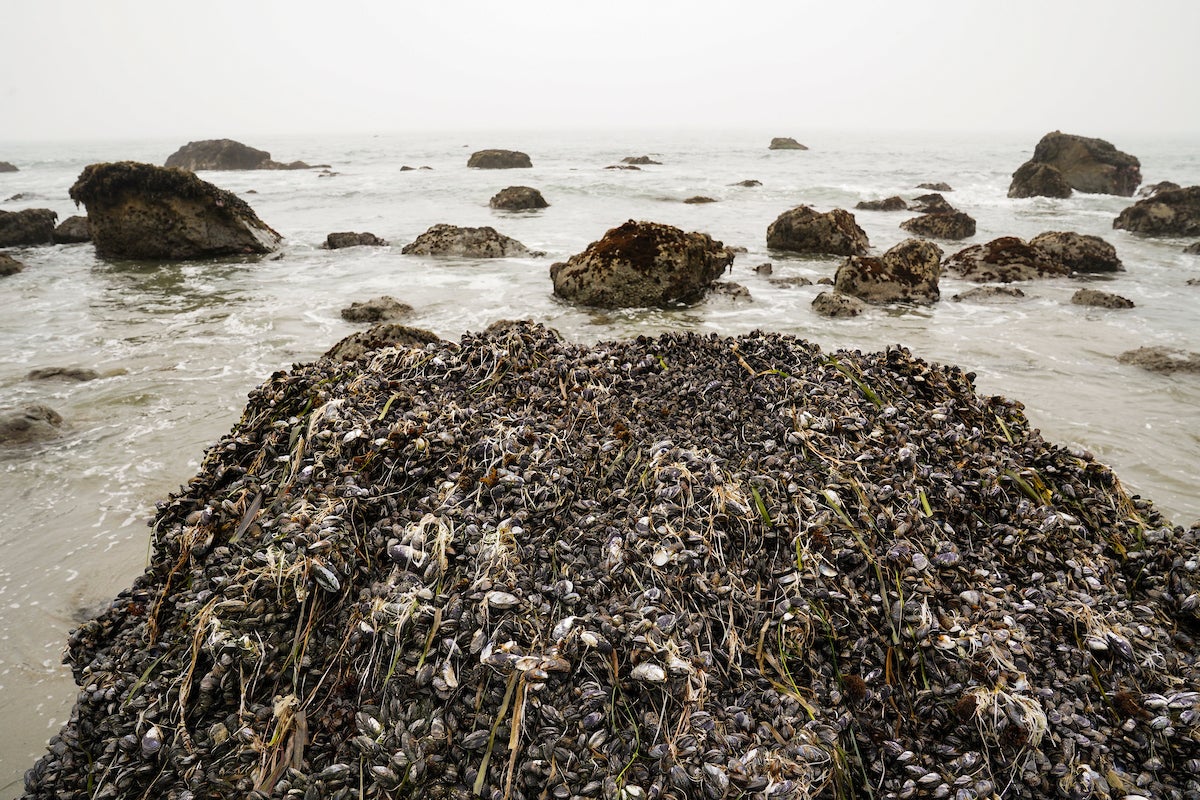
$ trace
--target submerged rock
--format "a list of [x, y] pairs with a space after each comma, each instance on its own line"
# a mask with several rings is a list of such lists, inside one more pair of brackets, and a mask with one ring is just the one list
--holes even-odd
[[413, 311], [412, 306], [402, 302], [391, 296], [385, 295], [371, 300], [352, 302], [350, 306], [342, 309], [340, 315], [343, 319], [353, 322], [364, 322], [373, 323], [398, 320], [410, 315]]
[[530, 210], [546, 208], [549, 204], [538, 189], [522, 186], [510, 186], [495, 194], [489, 201], [489, 206], [496, 209], [517, 211], [518, 210]]
[[36, 381], [45, 380], [61, 380], [79, 382], [86, 382], [100, 378], [100, 373], [93, 369], [81, 367], [44, 367], [31, 370], [27, 375], [27, 379]]
[[759, 187], [762, 186], [761, 181], [754, 179], [746, 179], [731, 185], [749, 188]]
[[769, 150], [808, 150], [809, 148], [790, 137], [773, 137], [769, 145]]
[[863, 210], [890, 211], [907, 210], [909, 207], [907, 202], [902, 198], [898, 196], [892, 196], [887, 198], [867, 201], [859, 201], [854, 208]]
[[70, 198], [87, 208], [90, 229], [97, 254], [110, 258], [181, 260], [245, 254], [264, 254], [274, 251], [281, 240], [279, 234], [259, 219], [249, 205], [236, 195], [199, 179], [191, 172], [128, 161], [93, 164], [86, 167], [70, 190]]
[[1102, 291], [1085, 288], [1076, 291], [1071, 298], [1071, 304], [1110, 309], [1126, 309], [1136, 307], [1132, 301], [1119, 295]]
[[943, 265], [946, 270], [968, 280], [983, 282], [1010, 282], [1052, 277], [1066, 277], [1071, 271], [1066, 265], [1054, 260], [1046, 251], [1032, 246], [1019, 238], [1010, 236], [999, 238], [983, 244], [974, 245], [959, 251], [948, 258]]
[[1025, 298], [1025, 293], [1020, 289], [1015, 287], [995, 286], [981, 286], [964, 292], [953, 295], [951, 299], [956, 302], [966, 301], [992, 303], [1001, 302], [1008, 302]]
[[324, 249], [339, 249], [358, 246], [372, 246], [379, 247], [388, 245], [387, 241], [369, 232], [335, 232], [327, 235], [324, 245]]
[[1187, 797], [1194, 777], [1180, 766], [1200, 757], [1200, 677], [1189, 633], [1197, 624], [1195, 575], [1199, 530], [1174, 527], [1100, 463], [1044, 441], [1012, 400], [977, 395], [970, 374], [918, 360], [905, 350], [829, 353], [796, 338], [758, 333], [731, 338], [683, 333], [582, 347], [526, 323], [415, 349], [384, 349], [352, 364], [321, 360], [277, 373], [252, 393], [240, 423], [208, 451], [195, 478], [158, 506], [148, 568], [102, 614], [73, 630], [65, 657], [82, 690], [69, 720], [26, 776], [25, 800], [86, 796], [239, 798], [263, 796], [468, 798], [589, 796], [720, 797], [914, 796], [955, 797], [956, 785], [979, 797], [1046, 798], [1058, 792], [1057, 763], [1155, 797]]
[[1147, 235], [1192, 236], [1200, 235], [1200, 185], [1185, 188], [1162, 191], [1123, 210], [1113, 222], [1113, 227]]
[[663, 163], [653, 159], [646, 155], [636, 157], [626, 157], [621, 159], [622, 163], [637, 165], [660, 165]]
[[456, 256], [472, 258], [499, 258], [538, 255], [516, 240], [500, 233], [490, 226], [474, 227], [462, 227], [444, 223], [434, 225], [412, 242], [401, 249], [403, 254], [446, 256]]
[[1183, 252], [1186, 254], [1200, 254], [1200, 241], [1191, 244], [1184, 248]]
[[908, 239], [892, 247], [882, 257], [850, 256], [837, 270], [834, 281], [837, 291], [873, 303], [910, 302], [926, 304], [936, 302], [940, 297], [939, 287], [940, 263], [943, 252], [935, 243], [913, 239]]
[[1117, 362], [1137, 366], [1153, 372], [1168, 373], [1180, 372], [1191, 373], [1200, 372], [1200, 353], [1188, 352], [1163, 346], [1149, 346], [1126, 351], [1117, 356]]
[[1097, 236], [1066, 232], [1051, 231], [1040, 234], [1032, 239], [1029, 245], [1042, 251], [1052, 260], [1064, 265], [1073, 272], [1082, 273], [1096, 273], [1122, 271], [1124, 268], [1114, 246]]
[[19, 171], [18, 167], [9, 162], [5, 161], [0, 161], [0, 173], [6, 173]]
[[301, 161], [283, 163], [272, 160], [269, 152], [251, 147], [230, 139], [192, 141], [180, 148], [166, 159], [164, 167], [194, 171], [201, 170], [290, 170], [315, 168]]
[[24, 264], [6, 253], [0, 253], [0, 277], [16, 274], [24, 269]]
[[818, 212], [809, 206], [803, 205], [784, 212], [767, 228], [767, 246], [772, 249], [805, 253], [837, 255], [865, 255], [869, 248], [869, 241], [866, 233], [858, 226], [854, 215], [844, 209], [834, 209], [829, 212]]
[[25, 444], [55, 436], [59, 434], [63, 419], [56, 411], [44, 405], [38, 404], [27, 404], [19, 409], [0, 412], [0, 446]]
[[606, 232], [600, 240], [593, 242], [582, 252], [551, 266], [550, 273], [556, 295], [574, 303], [607, 308], [658, 307], [699, 302], [712, 285], [734, 261], [734, 254], [720, 242], [703, 233], [688, 233], [669, 225], [631, 220]]
[[38, 245], [52, 243], [57, 213], [49, 209], [25, 209], [13, 212], [0, 210], [0, 247]]
[[952, 192], [953, 190], [951, 186], [944, 182], [927, 182], [925, 183], [920, 183], [917, 188], [924, 189], [934, 192]]
[[682, 201], [686, 204], [705, 204], [718, 202], [717, 200], [711, 197], [698, 195], [687, 198]]
[[1140, 163], [1136, 157], [1120, 151], [1106, 140], [1056, 132], [1046, 134], [1036, 145], [1032, 158], [1016, 172], [1009, 193], [1009, 197], [1028, 197], [1042, 192], [1028, 193], [1029, 188], [1052, 179], [1041, 176], [1030, 164], [1051, 166], [1058, 171], [1067, 186], [1082, 192], [1131, 196], [1141, 182]]
[[518, 151], [514, 151], [499, 149], [486, 149], [473, 153], [469, 158], [467, 166], [470, 168], [489, 169], [532, 168], [531, 158], [525, 153]]

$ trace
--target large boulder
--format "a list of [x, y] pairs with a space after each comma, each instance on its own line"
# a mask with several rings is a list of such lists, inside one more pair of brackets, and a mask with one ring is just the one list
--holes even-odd
[[1070, 272], [1069, 267], [1052, 259], [1044, 250], [1034, 247], [1017, 237], [1008, 236], [996, 239], [989, 242], [968, 247], [950, 256], [942, 265], [947, 271], [967, 280], [982, 282], [1010, 282], [1030, 280], [1039, 278], [1068, 276]]
[[489, 206], [494, 209], [514, 211], [533, 210], [545, 208], [550, 205], [536, 188], [524, 186], [510, 186], [500, 191], [489, 200]]
[[18, 409], [0, 412], [0, 445], [19, 445], [54, 436], [60, 432], [63, 419], [55, 410], [40, 404], [28, 404]]
[[327, 235], [324, 245], [324, 249], [338, 249], [359, 246], [388, 246], [387, 241], [369, 232], [334, 232]]
[[1020, 166], [1014, 174], [1007, 195], [1011, 198], [1046, 197], [1057, 198], [1066, 198], [1071, 196], [1073, 190], [1060, 171], [1052, 165], [1030, 161]]
[[914, 239], [908, 239], [891, 248], [881, 257], [851, 256], [838, 268], [834, 280], [836, 291], [876, 304], [897, 302], [934, 303], [941, 297], [938, 285], [942, 249], [931, 242]]
[[1149, 235], [1192, 236], [1200, 235], [1200, 185], [1178, 189], [1162, 191], [1123, 210], [1113, 222], [1113, 227]]
[[0, 173], [4, 173], [13, 172], [19, 171], [17, 167], [11, 163], [4, 161], [0, 161]]
[[474, 153], [470, 156], [467, 164], [468, 168], [489, 169], [532, 168], [531, 158], [524, 152], [497, 149], [485, 149]]
[[20, 261], [5, 253], [0, 253], [0, 277], [12, 275], [20, 272], [24, 269], [24, 265]]
[[246, 254], [263, 254], [273, 251], [281, 240], [280, 235], [259, 219], [249, 205], [236, 195], [197, 178], [192, 172], [129, 161], [88, 165], [70, 190], [70, 198], [87, 208], [90, 229], [97, 253], [103, 257], [153, 260], [158, 259], [180, 260]]
[[59, 224], [52, 232], [52, 241], [57, 244], [67, 244], [89, 242], [91, 238], [87, 217], [82, 215], [72, 215]]
[[271, 169], [276, 170], [309, 169], [310, 165], [300, 161], [285, 163], [273, 161], [269, 152], [253, 148], [231, 139], [220, 139], [189, 142], [167, 158], [164, 166], [194, 171], [201, 170], [248, 170]]
[[683, 231], [668, 225], [630, 220], [618, 227], [611, 229], [599, 240], [591, 243], [586, 250], [552, 266], [550, 272], [556, 295], [574, 303], [607, 308], [643, 307], [663, 307], [700, 301], [711, 286], [733, 262], [734, 254], [720, 242], [703, 233]]
[[[1031, 162], [1052, 166], [1060, 172], [1065, 183], [1074, 189], [1081, 192], [1132, 196], [1141, 182], [1140, 163], [1136, 157], [1118, 150], [1110, 143], [1102, 139], [1085, 137], [1055, 131], [1044, 136], [1036, 146]], [[1017, 187], [1017, 173], [1008, 193], [1014, 197], [1031, 195], [1013, 193]]]
[[809, 206], [803, 205], [784, 212], [767, 229], [767, 244], [771, 249], [805, 253], [840, 255], [865, 255], [869, 248], [869, 241], [866, 233], [857, 225], [854, 215], [844, 209], [834, 209], [829, 212], [818, 212]]
[[57, 213], [49, 209], [25, 209], [13, 212], [0, 210], [0, 247], [48, 244], [52, 242]]
[[790, 137], [775, 137], [770, 141], [769, 150], [807, 150], [809, 148]]
[[1049, 231], [1034, 237], [1029, 243], [1032, 247], [1042, 250], [1050, 259], [1066, 266], [1073, 272], [1082, 273], [1092, 273], [1122, 271], [1124, 268], [1114, 246], [1097, 236], [1068, 232]]
[[964, 212], [958, 211], [927, 213], [901, 222], [899, 227], [904, 230], [917, 235], [952, 240], [968, 238], [976, 233], [976, 221]]
[[434, 225], [412, 242], [401, 249], [403, 254], [467, 257], [472, 258], [495, 258], [529, 256], [534, 254], [520, 242], [498, 232], [490, 226], [476, 227], [461, 227], [444, 223]]

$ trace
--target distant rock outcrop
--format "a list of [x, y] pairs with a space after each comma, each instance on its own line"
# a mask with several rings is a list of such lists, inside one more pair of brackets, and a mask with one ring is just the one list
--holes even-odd
[[20, 261], [5, 253], [0, 253], [0, 278], [18, 273], [24, 269], [24, 265]]
[[402, 248], [402, 254], [445, 256], [456, 256], [472, 258], [498, 258], [527, 256], [535, 254], [517, 240], [499, 233], [491, 226], [475, 227], [462, 227], [444, 223], [434, 225], [412, 242]]
[[[1136, 157], [1118, 150], [1110, 143], [1102, 139], [1085, 137], [1055, 131], [1047, 134], [1037, 144], [1032, 158], [1016, 172], [1008, 193], [1010, 197], [1027, 197], [1042, 194], [1032, 188], [1043, 183], [1050, 187], [1054, 187], [1052, 175], [1043, 173], [1036, 176], [1029, 164], [1043, 164], [1055, 168], [1069, 187], [1082, 192], [1132, 196], [1141, 182], [1140, 163]], [[1059, 193], [1048, 196], [1064, 196]]]
[[1200, 236], [1200, 185], [1185, 188], [1162, 191], [1123, 210], [1113, 222], [1113, 227], [1147, 235], [1182, 236]]
[[646, 155], [636, 157], [626, 157], [622, 159], [622, 163], [637, 165], [660, 165], [663, 163], [653, 159]]
[[334, 232], [328, 234], [323, 247], [327, 249], [339, 249], [358, 246], [388, 246], [387, 241], [369, 232]]
[[762, 186], [761, 181], [754, 179], [746, 179], [731, 185], [749, 188], [759, 187]]
[[193, 171], [204, 170], [282, 170], [309, 169], [313, 167], [301, 161], [286, 163], [273, 161], [269, 152], [254, 148], [230, 139], [191, 141], [167, 158], [163, 166], [170, 168], [179, 168]]
[[1124, 268], [1114, 246], [1097, 236], [1068, 232], [1051, 231], [1040, 234], [1028, 242], [1032, 247], [1042, 250], [1050, 259], [1064, 265], [1073, 272], [1084, 273], [1096, 273], [1122, 271]]
[[0, 210], [0, 247], [38, 245], [51, 243], [58, 214], [50, 209], [25, 209], [13, 212]]
[[6, 173], [19, 171], [17, 167], [11, 163], [6, 161], [0, 161], [0, 173]]
[[855, 209], [860, 210], [883, 211], [894, 211], [907, 210], [909, 207], [907, 202], [902, 198], [898, 196], [892, 196], [887, 198], [867, 201], [861, 201], [856, 204]]
[[944, 182], [928, 182], [919, 184], [917, 188], [925, 189], [934, 192], [952, 192], [953, 190], [951, 186]]
[[684, 204], [704, 204], [717, 202], [717, 200], [711, 197], [698, 195], [683, 199]]
[[870, 247], [867, 235], [857, 224], [854, 215], [843, 209], [834, 209], [829, 212], [818, 212], [808, 206], [802, 205], [784, 212], [767, 229], [767, 246], [772, 249], [805, 253], [840, 255], [865, 255]]
[[703, 233], [686, 232], [669, 225], [631, 220], [606, 232], [600, 240], [591, 243], [584, 251], [551, 266], [550, 273], [556, 295], [576, 304], [608, 308], [661, 307], [698, 302], [734, 259], [734, 254], [720, 242]]
[[524, 152], [497, 149], [485, 149], [474, 153], [470, 156], [467, 164], [468, 168], [489, 169], [532, 168], [531, 158]]
[[835, 289], [839, 292], [857, 297], [867, 302], [877, 304], [896, 302], [935, 303], [940, 297], [939, 285], [941, 248], [931, 242], [909, 238], [890, 249], [881, 257], [863, 256], [851, 256], [838, 268], [834, 280]]
[[493, 196], [489, 202], [490, 207], [496, 209], [514, 211], [533, 210], [545, 208], [550, 206], [538, 189], [525, 186], [511, 186], [503, 189]]
[[62, 222], [52, 231], [52, 239], [55, 244], [62, 244], [81, 243], [90, 241], [91, 237], [87, 217], [82, 215], [72, 215]]
[[790, 137], [775, 137], [770, 141], [769, 150], [808, 150], [809, 148]]
[[929, 213], [900, 222], [899, 227], [904, 230], [922, 236], [951, 240], [959, 240], [973, 236], [976, 232], [976, 221], [964, 212], [956, 211]]
[[272, 252], [281, 240], [280, 235], [259, 219], [250, 206], [238, 196], [199, 179], [191, 172], [134, 162], [95, 163], [86, 167], [70, 190], [70, 198], [87, 208], [90, 229], [97, 253], [103, 257], [153, 260], [158, 259], [180, 260]]
[[1071, 271], [1066, 265], [1056, 262], [1043, 250], [1032, 246], [1019, 238], [1010, 236], [999, 238], [983, 244], [973, 245], [950, 256], [942, 265], [947, 271], [967, 280], [982, 282], [1000, 282], [1004, 283], [1050, 277], [1066, 277]]

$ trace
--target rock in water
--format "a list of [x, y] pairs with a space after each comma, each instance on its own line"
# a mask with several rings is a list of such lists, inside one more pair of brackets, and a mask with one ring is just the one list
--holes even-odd
[[279, 234], [260, 220], [248, 204], [236, 195], [199, 179], [191, 172], [129, 161], [93, 164], [86, 167], [70, 190], [71, 199], [86, 206], [90, 228], [97, 253], [108, 258], [180, 260], [244, 254], [263, 254], [273, 251], [281, 240]]
[[872, 303], [910, 302], [919, 303], [935, 303], [940, 297], [939, 283], [940, 263], [943, 252], [936, 244], [921, 240], [909, 239], [892, 247], [880, 258], [865, 256], [850, 256], [837, 270], [834, 283], [836, 290]]
[[802, 205], [785, 212], [767, 227], [767, 246], [773, 249], [805, 253], [837, 255], [865, 255], [869, 248], [869, 241], [866, 233], [858, 226], [853, 214], [842, 209], [834, 209], [827, 213], [818, 212], [808, 206]]
[[1197, 529], [1170, 527], [1149, 502], [1128, 495], [1108, 468], [1042, 440], [1013, 401], [977, 395], [968, 374], [923, 362], [904, 350], [827, 353], [793, 337], [756, 333], [733, 338], [679, 334], [586, 346], [565, 343], [540, 326], [511, 324], [452, 343], [380, 350], [354, 363], [320, 361], [277, 373], [251, 395], [241, 422], [208, 452], [195, 479], [158, 507], [148, 569], [100, 615], [72, 632], [66, 657], [82, 690], [70, 719], [26, 777], [26, 800], [68, 797], [514, 797], [918, 797], [954, 797], [959, 786], [980, 797], [1045, 798], [1058, 792], [1062, 766], [1156, 798], [1195, 795], [1200, 744], [1200, 679], [1195, 658]]
[[607, 308], [667, 306], [697, 302], [732, 263], [735, 255], [720, 242], [703, 233], [688, 233], [669, 225], [631, 220], [618, 227], [611, 229], [599, 240], [590, 244], [584, 252], [571, 256], [567, 261], [553, 264], [550, 269], [555, 294], [574, 303]]
[[19, 168], [9, 162], [5, 161], [0, 161], [0, 173], [15, 172], [19, 171]]
[[505, 210], [534, 210], [548, 207], [549, 203], [545, 200], [542, 194], [535, 188], [523, 186], [510, 186], [500, 191], [490, 199], [489, 206], [496, 209]]
[[887, 198], [867, 201], [859, 201], [854, 208], [862, 210], [889, 211], [908, 210], [908, 203], [902, 198], [898, 196], [892, 196]]
[[0, 247], [49, 244], [52, 240], [58, 214], [51, 209], [25, 209], [20, 211], [12, 212], [0, 210]]
[[24, 270], [24, 264], [16, 259], [5, 253], [0, 253], [0, 276], [6, 276], [15, 274]]
[[773, 150], [808, 150], [809, 148], [791, 137], [774, 137], [771, 141], [768, 149]]
[[1068, 198], [1074, 191], [1059, 169], [1049, 164], [1028, 161], [1015, 171], [1007, 195], [1011, 198], [1045, 197], [1058, 198]]
[[1161, 191], [1123, 210], [1113, 222], [1114, 228], [1151, 235], [1192, 236], [1200, 235], [1200, 185], [1185, 188]]
[[964, 212], [955, 210], [947, 212], [927, 213], [901, 222], [899, 228], [923, 236], [953, 240], [963, 239], [974, 235], [976, 231], [976, 220]]
[[1030, 190], [1031, 186], [1057, 187], [1052, 177], [1041, 175], [1032, 165], [1048, 165], [1058, 171], [1067, 186], [1082, 192], [1132, 196], [1141, 181], [1140, 162], [1136, 157], [1118, 150], [1110, 143], [1102, 139], [1079, 136], [1056, 131], [1046, 134], [1036, 145], [1032, 158], [1016, 172], [1009, 193], [1009, 197], [1025, 197], [1044, 192]]
[[62, 416], [47, 406], [39, 404], [28, 404], [15, 411], [0, 412], [0, 446], [25, 444], [57, 435], [63, 422]]
[[229, 139], [193, 141], [181, 147], [166, 160], [164, 166], [189, 170], [247, 170], [270, 169], [282, 170], [299, 169], [310, 169], [310, 165], [300, 161], [285, 163], [273, 161], [269, 152], [257, 149]]
[[1055, 258], [1052, 251], [1032, 246], [1019, 238], [1010, 236], [999, 238], [983, 244], [973, 245], [957, 252], [948, 258], [943, 265], [947, 271], [967, 280], [983, 282], [1009, 282], [1051, 277], [1064, 277], [1070, 274], [1070, 268]]
[[52, 231], [52, 240], [57, 244], [83, 243], [91, 240], [91, 236], [86, 215], [72, 215], [62, 222]]
[[468, 257], [473, 258], [497, 258], [536, 255], [517, 240], [500, 233], [490, 226], [474, 227], [462, 227], [443, 223], [434, 225], [412, 242], [401, 249], [403, 254]]
[[473, 153], [469, 158], [467, 166], [470, 168], [489, 169], [532, 168], [531, 158], [525, 153], [518, 151], [514, 151], [499, 149], [486, 149]]
[[369, 246], [380, 247], [389, 245], [387, 241], [369, 232], [334, 232], [327, 235], [324, 245], [324, 249], [339, 249], [358, 246]]

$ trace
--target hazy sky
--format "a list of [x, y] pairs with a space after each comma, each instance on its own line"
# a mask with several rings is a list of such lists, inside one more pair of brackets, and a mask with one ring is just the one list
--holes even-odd
[[164, 0], [0, 0], [4, 68], [0, 83], [0, 139], [144, 137], [217, 138], [261, 134], [498, 128], [703, 127], [764, 129], [798, 137], [813, 129], [1064, 131], [1108, 137], [1122, 133], [1197, 133], [1200, 140], [1200, 45], [1200, 0], [1004, 0], [755, 1], [577, 0], [391, 0], [376, 2], [285, 0], [211, 0], [187, 4]]

